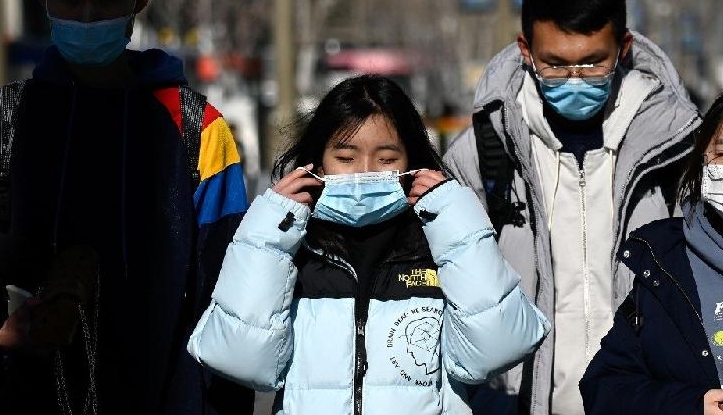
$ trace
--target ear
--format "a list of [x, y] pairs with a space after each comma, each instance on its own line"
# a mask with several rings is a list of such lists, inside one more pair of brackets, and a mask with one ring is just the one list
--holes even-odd
[[323, 166], [320, 165], [316, 170], [316, 174], [321, 177], [325, 177], [323, 176], [325, 175]]
[[141, 12], [148, 4], [150, 0], [137, 0], [136, 3], [135, 10], [134, 8], [134, 13], [137, 14]]
[[621, 44], [621, 49], [620, 54], [618, 57], [619, 61], [623, 61], [626, 58], [632, 47], [633, 40], [633, 36], [627, 28]]
[[523, 58], [524, 62], [527, 66], [532, 67], [532, 63], [530, 55], [531, 55], [529, 44], [525, 38], [524, 34], [519, 34], [517, 38], [517, 44]]

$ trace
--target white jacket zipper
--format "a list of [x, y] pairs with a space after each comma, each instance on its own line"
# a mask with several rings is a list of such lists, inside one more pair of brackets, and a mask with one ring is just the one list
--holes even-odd
[[586, 181], [584, 166], [580, 171], [579, 182], [581, 202], [582, 239], [583, 262], [582, 266], [583, 276], [583, 294], [585, 321], [585, 353], [586, 363], [589, 363], [591, 359], [590, 340], [591, 311], [590, 308], [590, 280], [588, 260], [587, 249], [587, 224]]

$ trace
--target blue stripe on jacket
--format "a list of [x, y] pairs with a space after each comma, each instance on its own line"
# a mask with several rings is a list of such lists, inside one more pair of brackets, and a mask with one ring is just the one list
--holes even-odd
[[194, 196], [194, 200], [197, 212], [198, 222], [199, 226], [214, 222], [227, 215], [237, 213], [245, 212], [248, 208], [248, 202], [243, 180], [242, 163], [235, 163], [228, 166], [220, 172], [201, 182]]

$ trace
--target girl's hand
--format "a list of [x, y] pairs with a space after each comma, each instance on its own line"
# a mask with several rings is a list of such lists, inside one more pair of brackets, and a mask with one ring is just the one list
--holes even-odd
[[723, 409], [721, 409], [721, 405], [723, 402], [723, 389], [710, 389], [704, 396], [704, 415], [723, 415]]
[[[300, 203], [310, 206], [315, 202], [310, 192], [311, 189], [322, 187], [324, 183], [313, 177], [304, 177], [309, 174], [304, 170], [298, 169], [289, 173], [271, 188], [274, 192]], [[313, 164], [309, 164], [303, 167], [309, 171], [313, 168]]]
[[423, 195], [430, 189], [446, 179], [442, 172], [431, 170], [420, 170], [414, 174], [414, 179], [411, 190], [407, 198], [409, 204], [413, 206], [418, 202], [419, 198]]

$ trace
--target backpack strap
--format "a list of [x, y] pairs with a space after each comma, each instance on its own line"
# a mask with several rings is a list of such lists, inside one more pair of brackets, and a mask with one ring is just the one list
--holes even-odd
[[207, 98], [191, 88], [187, 86], [179, 87], [181, 119], [181, 131], [182, 141], [187, 151], [189, 172], [194, 191], [200, 182], [200, 174], [198, 167], [201, 140], [201, 136]]
[[7, 232], [10, 226], [11, 212], [10, 171], [10, 164], [12, 153], [12, 146], [16, 131], [19, 105], [22, 98], [24, 89], [27, 81], [18, 81], [5, 85], [0, 88], [0, 232]]
[[483, 109], [473, 115], [473, 124], [479, 163], [479, 169], [487, 198], [488, 214], [498, 235], [500, 235], [502, 227], [507, 223], [519, 227], [524, 225], [525, 219], [520, 212], [526, 208], [525, 204], [519, 201], [513, 202], [511, 193], [515, 167], [514, 162], [506, 152], [502, 140], [495, 131], [489, 116], [489, 112]]

